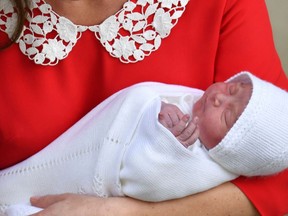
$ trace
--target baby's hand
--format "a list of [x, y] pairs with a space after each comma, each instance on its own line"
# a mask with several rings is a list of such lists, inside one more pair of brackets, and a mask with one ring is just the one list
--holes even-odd
[[172, 128], [178, 124], [179, 124], [180, 120], [181, 119], [182, 119], [184, 115], [180, 109], [175, 105], [162, 102], [161, 107], [160, 113], [158, 115], [159, 122], [164, 126], [170, 130], [170, 128]]
[[187, 147], [193, 144], [197, 139], [199, 135], [199, 130], [197, 126], [197, 122], [198, 118], [197, 118], [192, 119], [194, 120], [189, 122], [190, 117], [188, 114], [184, 115], [180, 109], [176, 106], [171, 104], [169, 104], [162, 102], [161, 110], [158, 116], [159, 122], [169, 130], [170, 130], [173, 135], [178, 139], [180, 143], [186, 147]]
[[[199, 135], [199, 128], [197, 127], [198, 117], [196, 117], [191, 121], [187, 124], [187, 123], [189, 120], [189, 115], [185, 115], [181, 120], [178, 125], [177, 125], [172, 129], [176, 131], [177, 132], [172, 132], [176, 137], [179, 141], [184, 147], [188, 147], [194, 143], [198, 139]], [[185, 127], [184, 125], [185, 122]], [[177, 135], [174, 134], [179, 134]]]

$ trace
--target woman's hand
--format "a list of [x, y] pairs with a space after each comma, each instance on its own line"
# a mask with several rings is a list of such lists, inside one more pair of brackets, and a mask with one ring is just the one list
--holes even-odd
[[[67, 194], [54, 195], [50, 195], [39, 197], [32, 197], [30, 201], [32, 205], [44, 209], [44, 210], [30, 216], [95, 216], [142, 216], [146, 215], [146, 209], [151, 208], [154, 205], [151, 203], [145, 202], [126, 197], [117, 197], [101, 198], [93, 196], [74, 194], [67, 193]], [[149, 213], [151, 209], [149, 209]]]
[[43, 211], [33, 215], [34, 216], [84, 216], [148, 216], [194, 216], [203, 215], [224, 216], [228, 215], [233, 216], [252, 216], [259, 215], [254, 207], [244, 194], [232, 183], [228, 182], [210, 190], [180, 199], [154, 203], [145, 202], [125, 197], [98, 198], [90, 196], [70, 194], [56, 195], [52, 195], [31, 199], [31, 204], [44, 209]]
[[105, 204], [107, 199], [94, 197], [85, 195], [70, 194], [66, 194], [54, 195], [50, 195], [39, 197], [32, 197], [30, 200], [32, 205], [38, 207], [43, 208], [44, 210], [32, 215], [35, 216], [60, 216], [58, 215], [65, 216], [81, 216], [106, 215], [105, 212], [109, 212], [109, 206]]

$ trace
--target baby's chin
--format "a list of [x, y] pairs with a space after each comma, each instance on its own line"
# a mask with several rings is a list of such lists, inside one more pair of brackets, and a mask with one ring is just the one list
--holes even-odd
[[206, 137], [201, 136], [201, 131], [200, 129], [200, 134], [198, 138], [203, 146], [208, 150], [210, 150], [218, 145], [221, 141], [221, 139], [219, 142], [215, 140], [212, 141], [212, 140], [209, 141], [204, 138]]
[[211, 148], [208, 148], [210, 147], [206, 145], [208, 144], [203, 143], [200, 137], [199, 138], [200, 142], [205, 148], [205, 149], [209, 151]]

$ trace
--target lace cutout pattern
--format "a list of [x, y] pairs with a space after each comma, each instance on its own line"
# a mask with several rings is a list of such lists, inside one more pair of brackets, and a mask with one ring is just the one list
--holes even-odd
[[17, 20], [17, 13], [15, 12], [14, 5], [9, 1], [11, 0], [1, 0], [0, 3], [0, 30], [6, 32], [10, 39], [11, 38], [12, 38], [13, 31], [15, 27]]
[[[106, 19], [102, 24], [93, 26], [86, 26], [76, 25], [66, 18], [59, 15], [53, 11], [51, 6], [42, 0], [33, 0], [28, 15], [28, 20], [18, 41], [21, 51], [37, 64], [48, 65], [55, 65], [62, 59], [66, 58], [84, 31], [88, 30], [93, 31], [96, 37], [110, 54], [112, 56], [119, 59], [122, 63], [133, 63], [142, 60], [160, 47], [162, 40], [170, 34], [172, 28], [176, 25], [178, 20], [182, 15], [189, 0], [138, 0], [134, 2], [129, 0], [125, 3], [120, 11]], [[17, 18], [16, 10], [9, 0], [0, 0], [0, 30], [6, 32], [10, 38], [15, 27]]]

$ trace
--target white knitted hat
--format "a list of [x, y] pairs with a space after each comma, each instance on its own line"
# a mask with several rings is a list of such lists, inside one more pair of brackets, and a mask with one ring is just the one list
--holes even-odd
[[248, 72], [241, 72], [230, 78], [225, 82], [235, 82], [239, 81], [247, 83], [253, 83], [252, 94], [248, 104], [239, 118], [220, 143], [209, 151], [209, 154], [215, 161], [228, 170], [236, 174], [247, 176], [257, 176], [274, 174], [288, 168], [288, 93], [266, 81], [260, 79]]

